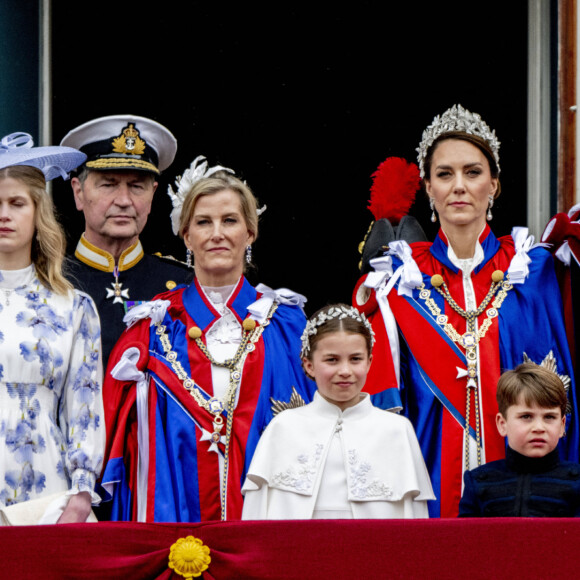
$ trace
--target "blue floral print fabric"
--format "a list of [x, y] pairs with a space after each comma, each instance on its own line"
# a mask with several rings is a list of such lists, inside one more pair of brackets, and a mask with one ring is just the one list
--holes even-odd
[[22, 270], [0, 271], [0, 504], [9, 505], [70, 489], [72, 493], [89, 491], [95, 504], [100, 500], [93, 490], [102, 465], [105, 433], [102, 398], [101, 332], [99, 318], [93, 301], [88, 295], [76, 290], [67, 296], [56, 294], [46, 288], [36, 277], [34, 265]]

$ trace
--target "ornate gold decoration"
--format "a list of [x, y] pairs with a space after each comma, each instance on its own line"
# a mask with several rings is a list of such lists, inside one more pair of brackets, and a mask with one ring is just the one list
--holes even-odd
[[[440, 293], [454, 311], [466, 320], [467, 331], [462, 335], [456, 330], [431, 296], [431, 291], [426, 288], [423, 283], [419, 288], [419, 297], [423, 300], [438, 324], [452, 341], [464, 348], [467, 364], [467, 383], [465, 425], [466, 440], [464, 453], [465, 468], [469, 470], [469, 420], [471, 395], [469, 391], [473, 390], [476, 424], [476, 437], [478, 465], [481, 465], [481, 440], [479, 414], [479, 404], [478, 385], [479, 375], [477, 349], [480, 340], [484, 338], [494, 319], [498, 316], [500, 308], [509, 292], [513, 287], [507, 276], [505, 282], [503, 272], [497, 270], [492, 273], [492, 283], [488, 292], [478, 308], [474, 310], [466, 311], [460, 307], [450, 294], [442, 276], [438, 274], [432, 275], [431, 282], [436, 291]], [[485, 310], [495, 295], [492, 305], [486, 312], [487, 317], [478, 328], [477, 319]]]
[[[202, 436], [202, 440], [210, 441], [209, 451], [218, 452], [218, 443], [223, 443], [225, 447], [223, 477], [220, 490], [221, 500], [221, 520], [227, 520], [226, 510], [227, 506], [226, 498], [229, 463], [229, 444], [232, 430], [235, 401], [237, 391], [242, 379], [242, 372], [247, 355], [255, 350], [255, 344], [259, 339], [266, 326], [268, 326], [278, 304], [274, 301], [263, 323], [254, 327], [251, 331], [244, 330], [244, 334], [236, 352], [232, 358], [221, 362], [214, 359], [201, 339], [201, 330], [197, 327], [191, 327], [188, 331], [188, 335], [194, 340], [200, 350], [211, 364], [229, 369], [230, 378], [228, 388], [222, 398], [212, 397], [206, 400], [197, 384], [187, 373], [177, 358], [178, 354], [174, 350], [166, 331], [166, 326], [159, 323], [156, 324], [156, 332], [173, 371], [182, 382], [184, 387], [200, 407], [207, 411], [212, 417], [213, 432]], [[227, 412], [226, 423], [226, 433], [224, 437], [221, 433], [224, 423], [222, 413]], [[197, 328], [200, 332], [200, 337], [195, 338], [191, 333]]]
[[292, 390], [289, 402], [282, 401], [276, 400], [271, 397], [270, 400], [272, 404], [271, 408], [273, 412], [273, 416], [275, 416], [279, 413], [287, 409], [300, 407], [306, 404], [304, 400], [301, 396], [296, 390], [294, 386], [292, 386]]
[[187, 579], [201, 576], [202, 572], [207, 569], [211, 561], [210, 550], [200, 539], [190, 535], [184, 538], [179, 539], [170, 547], [169, 561], [168, 566], [177, 574]]
[[165, 285], [168, 290], [172, 290], [173, 289], [177, 286], [176, 282], [172, 280], [168, 280]]
[[145, 151], [146, 143], [139, 136], [139, 131], [135, 128], [133, 123], [129, 123], [119, 136], [114, 139], [112, 143], [113, 147], [112, 151], [116, 153], [135, 155], [142, 155]]
[[[359, 244], [358, 246], [358, 250], [359, 254], [363, 255], [365, 245], [369, 235], [375, 222], [373, 219], [370, 224], [366, 233], [363, 239]], [[359, 266], [359, 270], [362, 269], [362, 257], [358, 265]]]
[[113, 170], [118, 167], [122, 169], [126, 169], [128, 164], [128, 159], [130, 159], [130, 166], [133, 168], [140, 169], [158, 174], [159, 174], [159, 170], [151, 163], [147, 161], [131, 157], [132, 158], [116, 158], [106, 157], [87, 162], [85, 166], [96, 169], [106, 169]]
[[438, 288], [442, 286], [444, 282], [443, 278], [440, 274], [436, 274], [431, 277], [431, 283], [433, 287]]
[[188, 335], [190, 339], [195, 340], [201, 337], [202, 336], [202, 332], [200, 328], [196, 326], [191, 326], [188, 331]]

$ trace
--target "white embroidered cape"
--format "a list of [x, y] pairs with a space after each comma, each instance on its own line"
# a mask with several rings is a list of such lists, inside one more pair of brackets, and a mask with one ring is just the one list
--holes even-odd
[[342, 478], [346, 489], [335, 491], [344, 495], [353, 517], [358, 519], [428, 517], [426, 501], [435, 498], [414, 430], [406, 418], [374, 407], [366, 394], [358, 404], [343, 411], [316, 393], [313, 402], [303, 407], [282, 411], [269, 425], [260, 439], [242, 490], [245, 496], [242, 519], [311, 519], [315, 512], [320, 491], [326, 484], [322, 479], [332, 477], [325, 468], [334, 439], [338, 440], [346, 478]]

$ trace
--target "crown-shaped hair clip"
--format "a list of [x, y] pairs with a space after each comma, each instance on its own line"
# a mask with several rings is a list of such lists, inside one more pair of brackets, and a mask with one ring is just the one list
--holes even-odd
[[492, 151], [499, 171], [499, 151], [500, 143], [495, 134], [485, 122], [481, 118], [480, 114], [472, 113], [458, 104], [453, 106], [441, 115], [437, 115], [429, 126], [423, 131], [421, 143], [416, 150], [418, 153], [418, 161], [421, 178], [425, 177], [424, 163], [428, 150], [437, 138], [446, 133], [454, 131], [461, 131], [470, 134], [479, 136], [487, 142]]
[[374, 346], [375, 338], [374, 332], [370, 323], [364, 314], [358, 311], [355, 307], [343, 305], [335, 305], [321, 312], [315, 317], [308, 321], [302, 335], [301, 340], [302, 343], [301, 358], [307, 357], [310, 352], [310, 337], [316, 334], [318, 327], [333, 319], [340, 319], [351, 318], [364, 324], [370, 332], [371, 340], [371, 348]]

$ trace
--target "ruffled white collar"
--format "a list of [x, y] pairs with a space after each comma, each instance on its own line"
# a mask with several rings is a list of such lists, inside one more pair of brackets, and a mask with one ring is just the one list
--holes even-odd
[[200, 285], [205, 295], [217, 311], [222, 314], [225, 307], [234, 290], [238, 286], [239, 281], [234, 284], [220, 287], [212, 287]]
[[227, 306], [227, 304], [239, 281], [234, 284], [221, 287], [212, 287], [200, 285], [207, 298], [220, 316], [206, 334], [207, 345], [210, 349], [218, 344], [235, 345], [240, 344], [242, 337], [241, 326], [236, 317]]
[[459, 259], [456, 255], [450, 243], [448, 246], [448, 258], [455, 267], [461, 270], [466, 274], [470, 274], [479, 264], [481, 264], [485, 257], [483, 249], [478, 237], [473, 257], [466, 259]]

